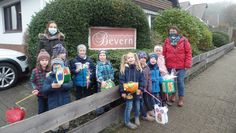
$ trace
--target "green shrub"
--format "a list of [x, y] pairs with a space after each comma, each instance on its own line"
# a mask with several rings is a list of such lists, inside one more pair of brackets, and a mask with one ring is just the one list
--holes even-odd
[[153, 25], [153, 30], [154, 30], [160, 34], [161, 34], [163, 40], [168, 37], [168, 28], [172, 25], [176, 25], [180, 30], [180, 34], [181, 34], [188, 38], [189, 42], [190, 41], [193, 52], [193, 55], [195, 55], [199, 53], [199, 49], [209, 49], [212, 47], [211, 34], [207, 27], [207, 26], [198, 19], [195, 17], [194, 17], [187, 12], [183, 10], [175, 8], [174, 9], [170, 9], [162, 11], [156, 18], [154, 21]]
[[219, 47], [228, 43], [229, 43], [229, 36], [226, 34], [222, 32], [213, 32], [212, 38], [213, 36], [213, 41], [212, 41], [214, 45], [214, 46]]
[[[35, 64], [36, 51], [38, 40], [37, 36], [44, 31], [46, 23], [51, 20], [56, 21], [61, 32], [65, 34], [66, 37], [65, 42], [66, 48], [68, 51], [70, 58], [75, 57], [76, 53], [76, 46], [82, 43], [86, 45], [88, 44], [88, 30], [90, 26], [101, 26], [118, 27], [122, 27], [137, 28], [137, 48], [146, 48], [150, 47], [150, 32], [147, 20], [145, 15], [141, 8], [133, 3], [131, 0], [58, 0], [52, 2], [34, 16], [33, 17], [28, 29], [29, 33], [28, 50], [31, 66]], [[92, 51], [88, 51], [89, 55], [94, 53]]]

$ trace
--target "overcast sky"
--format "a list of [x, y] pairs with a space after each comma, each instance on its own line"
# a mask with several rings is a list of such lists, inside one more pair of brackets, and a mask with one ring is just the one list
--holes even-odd
[[223, 1], [227, 2], [231, 2], [236, 3], [236, 0], [179, 0], [179, 2], [183, 2], [188, 1], [192, 4], [190, 5], [195, 4], [206, 3], [210, 3], [223, 2]]

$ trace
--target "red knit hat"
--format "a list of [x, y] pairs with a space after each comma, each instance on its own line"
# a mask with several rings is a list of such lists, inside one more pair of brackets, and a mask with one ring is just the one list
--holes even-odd
[[41, 49], [38, 55], [37, 59], [38, 63], [39, 61], [45, 59], [50, 60], [50, 56], [48, 52], [44, 49]]

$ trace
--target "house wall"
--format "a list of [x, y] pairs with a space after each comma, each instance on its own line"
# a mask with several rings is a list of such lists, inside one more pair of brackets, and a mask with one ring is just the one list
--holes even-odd
[[[8, 1], [10, 0], [6, 0], [1, 2], [0, 3], [0, 48], [4, 48], [11, 49], [23, 52], [27, 51], [26, 50], [26, 45], [24, 41], [24, 35], [27, 30], [27, 26], [30, 22], [31, 20], [31, 16], [33, 15], [45, 6], [45, 1], [43, 0], [14, 0]], [[4, 16], [3, 7], [7, 6], [19, 1], [21, 2], [22, 21], [22, 30], [21, 32], [5, 33], [4, 20]]]

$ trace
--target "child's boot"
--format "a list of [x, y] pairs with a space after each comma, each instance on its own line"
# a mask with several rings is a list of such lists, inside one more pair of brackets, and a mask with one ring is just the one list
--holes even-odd
[[135, 117], [135, 124], [138, 126], [140, 126], [140, 122], [139, 117]]
[[178, 106], [181, 107], [183, 107], [184, 103], [184, 97], [183, 96], [179, 96]]
[[172, 102], [175, 102], [176, 100], [176, 95], [177, 94], [173, 93], [170, 98], [171, 103]]
[[136, 129], [137, 127], [138, 126], [130, 122], [127, 124], [125, 125], [130, 129]]

